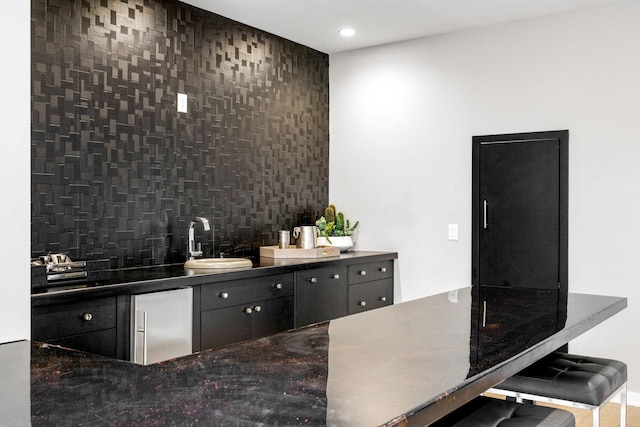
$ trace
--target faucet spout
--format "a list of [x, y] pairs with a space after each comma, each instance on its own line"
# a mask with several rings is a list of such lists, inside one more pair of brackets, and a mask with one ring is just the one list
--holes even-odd
[[203, 255], [201, 247], [202, 247], [201, 242], [196, 244], [195, 237], [195, 226], [198, 222], [202, 223], [204, 231], [209, 231], [210, 229], [209, 223], [207, 219], [202, 217], [196, 217], [189, 223], [188, 236], [188, 259], [193, 260], [196, 256], [200, 257]]

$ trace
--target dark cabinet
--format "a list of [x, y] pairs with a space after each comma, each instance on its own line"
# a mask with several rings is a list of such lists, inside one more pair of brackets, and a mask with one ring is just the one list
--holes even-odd
[[271, 300], [253, 302], [241, 305], [212, 310], [202, 311], [201, 316], [201, 330], [200, 341], [201, 349], [213, 348], [254, 338], [262, 337], [293, 328], [293, 297], [285, 297]]
[[117, 357], [116, 345], [117, 337], [117, 319], [116, 296], [103, 298], [87, 299], [80, 301], [37, 306], [32, 306], [32, 340], [50, 343], [111, 357]]
[[323, 261], [313, 261], [307, 265], [295, 262], [281, 267], [248, 270], [240, 275], [206, 275], [141, 283], [134, 282], [111, 288], [95, 288], [79, 292], [43, 294], [32, 295], [32, 339], [124, 360], [130, 360], [130, 347], [131, 297], [140, 293], [159, 292], [182, 284], [193, 288], [192, 348], [197, 351], [269, 335], [297, 327], [325, 321], [387, 305], [393, 304], [393, 260], [397, 255], [389, 253], [351, 253], [340, 258]]
[[350, 265], [348, 268], [349, 293], [348, 300], [348, 314], [353, 314], [393, 304], [393, 260], [386, 260], [377, 262]]
[[294, 324], [293, 273], [288, 273], [243, 280], [237, 280], [206, 285], [202, 285], [200, 291], [200, 305], [199, 318], [193, 319], [200, 324], [193, 330], [199, 330], [199, 334], [196, 338], [200, 345], [200, 350], [217, 347], [237, 342], [268, 335], [293, 328]]
[[340, 265], [310, 269], [296, 272], [295, 287], [296, 306], [295, 313], [295, 326], [299, 327], [344, 316], [347, 314], [347, 267]]
[[296, 272], [296, 284], [295, 293], [296, 303], [295, 326], [299, 327], [369, 310], [393, 304], [393, 260], [383, 260], [375, 262], [359, 263], [347, 265], [338, 265], [312, 269]]

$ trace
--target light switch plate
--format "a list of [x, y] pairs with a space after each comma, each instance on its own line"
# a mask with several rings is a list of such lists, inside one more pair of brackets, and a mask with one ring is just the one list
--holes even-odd
[[181, 113], [187, 113], [188, 111], [188, 98], [186, 94], [182, 93], [178, 93], [177, 104], [177, 111]]
[[448, 227], [448, 236], [449, 240], [456, 241], [458, 240], [458, 224], [449, 224]]

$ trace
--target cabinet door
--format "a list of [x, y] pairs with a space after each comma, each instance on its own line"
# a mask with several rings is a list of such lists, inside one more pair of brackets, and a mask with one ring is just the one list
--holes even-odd
[[266, 336], [293, 328], [293, 312], [294, 306], [293, 301], [293, 297], [282, 298], [264, 301], [258, 303], [253, 306], [253, 312], [251, 316], [251, 320], [252, 338], [257, 338]]
[[293, 296], [256, 302], [225, 308], [205, 311], [201, 313], [201, 349], [213, 348], [233, 343], [266, 336], [293, 328]]
[[200, 347], [202, 350], [221, 346], [250, 339], [252, 337], [251, 324], [251, 312], [247, 312], [248, 306], [232, 306], [231, 307], [205, 311], [201, 312], [201, 330]]
[[295, 307], [295, 326], [299, 327], [344, 316], [347, 314], [347, 284], [346, 275], [347, 271], [345, 266], [332, 266], [296, 272]]
[[393, 304], [393, 279], [385, 279], [376, 281], [361, 283], [349, 286], [349, 298], [348, 313], [353, 314]]

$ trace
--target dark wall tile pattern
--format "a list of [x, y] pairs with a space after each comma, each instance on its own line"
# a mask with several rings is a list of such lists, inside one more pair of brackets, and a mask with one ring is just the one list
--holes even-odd
[[[111, 258], [115, 268], [181, 261], [185, 258], [187, 226], [193, 216], [203, 216], [212, 221], [213, 232], [204, 235], [206, 254], [224, 252], [240, 254], [266, 244], [274, 244], [277, 229], [295, 227], [305, 214], [320, 212], [328, 201], [329, 120], [328, 115], [328, 55], [259, 30], [173, 0], [32, 0], [32, 253], [34, 257], [49, 252], [64, 252], [76, 259]], [[176, 113], [177, 92], [187, 93], [189, 113]]]

